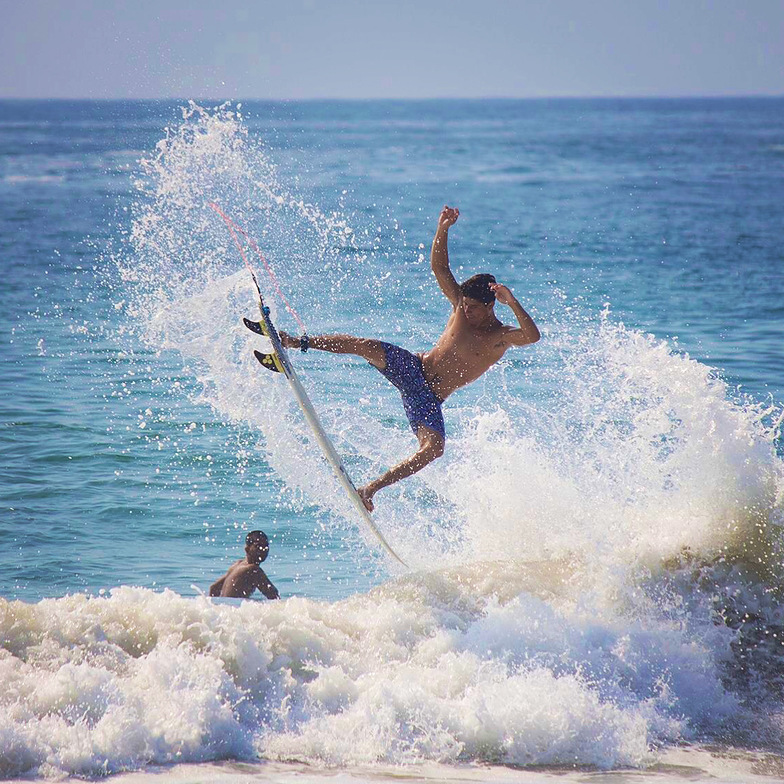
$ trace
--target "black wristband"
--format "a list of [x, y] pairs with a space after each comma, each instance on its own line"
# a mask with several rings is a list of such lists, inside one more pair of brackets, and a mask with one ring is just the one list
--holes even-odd
[[307, 334], [303, 334], [300, 338], [300, 350], [304, 353], [308, 351], [309, 345], [309, 338]]

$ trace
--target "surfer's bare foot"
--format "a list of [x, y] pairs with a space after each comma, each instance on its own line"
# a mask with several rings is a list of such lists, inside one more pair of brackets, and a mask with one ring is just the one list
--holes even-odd
[[356, 490], [366, 508], [370, 512], [374, 511], [374, 504], [372, 500], [373, 493], [365, 487], [361, 487]]

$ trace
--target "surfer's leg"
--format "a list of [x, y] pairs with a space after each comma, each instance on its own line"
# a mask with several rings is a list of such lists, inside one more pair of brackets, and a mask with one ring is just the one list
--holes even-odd
[[[309, 336], [308, 341], [308, 348], [342, 354], [353, 354], [364, 358], [371, 364], [380, 369], [386, 368], [386, 359], [385, 344], [381, 341], [342, 334], [326, 335]], [[298, 338], [294, 338], [282, 332], [281, 336], [284, 346], [298, 348], [300, 344]]]
[[358, 488], [358, 492], [368, 510], [373, 511], [374, 506], [372, 498], [378, 490], [384, 488], [416, 473], [444, 454], [445, 439], [441, 434], [421, 424], [417, 430], [416, 435], [420, 446], [416, 453], [392, 468], [375, 480], [362, 487]]

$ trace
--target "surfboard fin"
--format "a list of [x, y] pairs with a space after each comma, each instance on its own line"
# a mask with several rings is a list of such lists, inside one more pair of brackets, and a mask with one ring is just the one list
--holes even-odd
[[244, 317], [243, 318], [243, 322], [246, 327], [251, 331], [257, 334], [262, 335], [266, 334], [263, 326], [261, 322], [253, 321]]
[[280, 372], [275, 360], [275, 355], [271, 353], [264, 353], [254, 349], [254, 355], [261, 365], [267, 369], [276, 372]]

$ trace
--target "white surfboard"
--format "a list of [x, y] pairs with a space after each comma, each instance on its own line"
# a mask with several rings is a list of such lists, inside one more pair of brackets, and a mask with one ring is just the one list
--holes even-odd
[[[305, 390], [297, 376], [270, 316], [269, 310], [264, 304], [260, 290], [254, 274], [253, 278], [258, 293], [261, 318], [259, 325], [262, 333], [271, 341], [274, 353], [265, 355], [260, 352], [255, 352], [260, 362], [271, 370], [278, 370], [285, 376], [313, 434], [340, 483], [347, 493], [360, 517], [376, 537], [384, 549], [400, 564], [407, 567], [404, 561], [396, 554], [375, 524], [358, 493], [357, 489], [324, 429], [314, 408]], [[246, 326], [254, 322], [246, 322]], [[274, 368], [268, 363], [274, 363]]]

